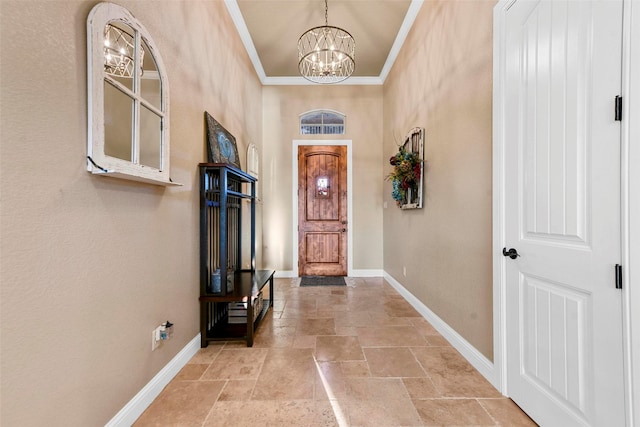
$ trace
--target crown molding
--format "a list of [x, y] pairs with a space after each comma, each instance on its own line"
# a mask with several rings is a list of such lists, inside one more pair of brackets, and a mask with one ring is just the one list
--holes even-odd
[[396, 59], [400, 50], [403, 45], [410, 30], [420, 10], [424, 0], [412, 0], [404, 20], [399, 30], [396, 38], [390, 50], [390, 52], [382, 69], [379, 77], [383, 85]]
[[225, 4], [229, 12], [239, 34], [256, 72], [263, 85], [266, 78], [265, 72], [260, 60], [258, 54], [240, 10], [236, 0], [224, 0]]
[[[302, 77], [266, 77], [261, 80], [263, 85], [275, 85], [273, 86], [282, 85], [313, 85], [317, 87], [318, 83], [313, 83]], [[385, 82], [379, 78], [381, 77], [361, 77], [358, 76], [354, 77], [350, 77], [340, 82], [328, 84], [323, 84], [324, 86], [333, 85], [381, 85]]]
[[[317, 83], [310, 82], [302, 77], [284, 76], [279, 76], [267, 77], [254, 44], [251, 37], [236, 0], [224, 0], [226, 6], [229, 12], [261, 83], [266, 86], [273, 85], [317, 85]], [[367, 77], [351, 77], [339, 83], [334, 83], [338, 85], [383, 85], [415, 20], [424, 0], [412, 0], [406, 15], [379, 76]]]

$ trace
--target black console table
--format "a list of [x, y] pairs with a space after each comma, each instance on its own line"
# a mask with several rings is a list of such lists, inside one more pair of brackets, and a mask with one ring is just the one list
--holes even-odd
[[[210, 341], [241, 339], [246, 340], [248, 348], [253, 345], [254, 334], [256, 329], [273, 304], [274, 290], [273, 286], [274, 270], [243, 270], [234, 274], [234, 289], [226, 295], [201, 295], [199, 299], [201, 316], [201, 347], [207, 347]], [[231, 322], [233, 310], [243, 311], [235, 309], [238, 305], [246, 308], [246, 323], [236, 322]], [[269, 294], [268, 299], [262, 296], [263, 287], [269, 284]], [[261, 311], [254, 313], [256, 309]]]
[[[201, 347], [206, 347], [211, 340], [245, 339], [248, 346], [252, 346], [255, 330], [273, 303], [273, 270], [256, 270], [255, 240], [256, 240], [255, 220], [256, 178], [232, 165], [211, 163], [200, 163], [199, 168], [200, 190], [200, 305]], [[243, 229], [243, 218], [248, 215], [249, 229]], [[263, 288], [269, 283], [269, 298], [262, 294]], [[243, 237], [248, 237], [248, 248], [242, 249]]]

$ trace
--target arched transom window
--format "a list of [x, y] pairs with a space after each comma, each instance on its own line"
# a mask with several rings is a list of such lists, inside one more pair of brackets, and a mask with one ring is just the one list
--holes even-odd
[[300, 115], [300, 130], [301, 134], [345, 134], [345, 115], [336, 111], [326, 110], [313, 110]]

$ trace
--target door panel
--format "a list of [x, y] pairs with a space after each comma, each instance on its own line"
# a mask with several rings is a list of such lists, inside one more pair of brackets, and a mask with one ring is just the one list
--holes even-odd
[[586, 366], [589, 356], [586, 346], [588, 338], [585, 334], [584, 320], [588, 318], [587, 310], [589, 298], [589, 294], [574, 289], [569, 285], [531, 276], [526, 274], [521, 274], [520, 291], [524, 316], [522, 321], [523, 361], [521, 376], [536, 388], [550, 395], [554, 399], [565, 404], [578, 416], [582, 412], [586, 412], [584, 405], [586, 400], [585, 387], [587, 379]]
[[306, 263], [340, 263], [341, 254], [340, 251], [340, 242], [342, 233], [320, 232], [308, 232], [306, 235]]
[[521, 24], [522, 39], [520, 48], [522, 81], [522, 131], [524, 158], [531, 160], [523, 164], [526, 189], [524, 193], [523, 221], [527, 237], [557, 243], [585, 243], [589, 212], [587, 208], [585, 195], [590, 193], [589, 189], [587, 155], [590, 143], [588, 124], [589, 105], [593, 100], [589, 87], [592, 83], [592, 73], [588, 58], [590, 46], [584, 20], [590, 16], [590, 11], [578, 2], [554, 2], [542, 1], [535, 5]]
[[347, 274], [347, 225], [346, 146], [300, 146], [298, 153], [298, 212], [299, 275], [325, 275], [338, 276]]
[[540, 1], [518, 0], [506, 12], [506, 38], [505, 173], [506, 245], [517, 249], [521, 257], [506, 260], [507, 348], [508, 393], [534, 420], [543, 425], [624, 425], [624, 408], [621, 295], [614, 282], [614, 265], [620, 262], [620, 128], [613, 115], [613, 101], [621, 87], [622, 1]]

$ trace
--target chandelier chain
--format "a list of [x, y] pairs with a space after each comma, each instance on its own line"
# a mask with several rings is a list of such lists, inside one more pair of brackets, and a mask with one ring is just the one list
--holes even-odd
[[328, 0], [325, 0], [325, 26], [328, 26]]

